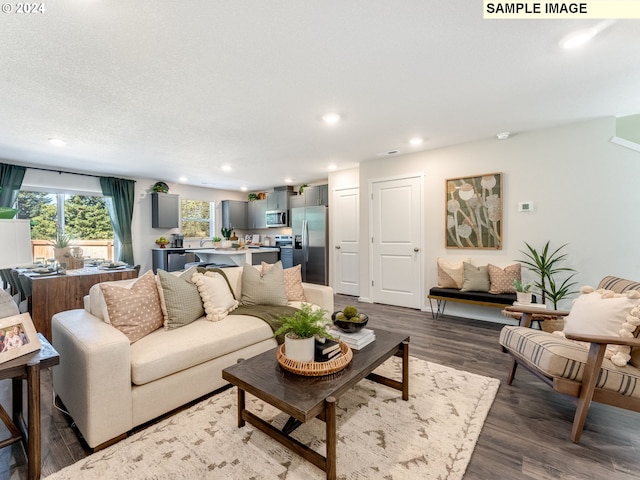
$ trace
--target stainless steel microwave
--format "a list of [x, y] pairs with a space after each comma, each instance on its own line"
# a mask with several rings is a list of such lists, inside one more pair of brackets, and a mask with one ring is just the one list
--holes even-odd
[[266, 227], [288, 227], [288, 215], [286, 210], [271, 210], [266, 212]]

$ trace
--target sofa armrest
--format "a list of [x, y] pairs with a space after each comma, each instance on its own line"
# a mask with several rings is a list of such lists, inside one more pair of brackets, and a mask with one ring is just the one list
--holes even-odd
[[333, 289], [328, 286], [306, 283], [303, 282], [302, 285], [304, 290], [304, 294], [307, 301], [316, 305], [327, 311], [330, 314], [334, 312], [334, 300]]
[[132, 428], [131, 374], [130, 345], [128, 338], [120, 331], [100, 320], [83, 309], [75, 309], [55, 314], [52, 319], [52, 343], [60, 355], [60, 364], [53, 368], [53, 381], [54, 391], [61, 399], [89, 446], [93, 448], [126, 432]]

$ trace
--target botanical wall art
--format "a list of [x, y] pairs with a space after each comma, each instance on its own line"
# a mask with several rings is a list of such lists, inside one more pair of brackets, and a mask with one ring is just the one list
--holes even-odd
[[461, 248], [502, 249], [502, 173], [494, 173], [484, 175], [451, 179], [446, 179], [446, 223], [445, 244], [447, 248]]

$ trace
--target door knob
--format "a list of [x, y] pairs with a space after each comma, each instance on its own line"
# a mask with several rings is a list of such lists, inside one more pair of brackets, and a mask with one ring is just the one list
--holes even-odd
[[337, 246], [334, 247], [339, 250], [341, 248], [338, 244]]
[[417, 248], [414, 248], [414, 252], [419, 252], [419, 248], [415, 247]]

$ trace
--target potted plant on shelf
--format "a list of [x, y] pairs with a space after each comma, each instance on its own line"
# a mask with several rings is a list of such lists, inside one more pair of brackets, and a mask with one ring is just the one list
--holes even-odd
[[531, 283], [527, 283], [523, 284], [520, 279], [514, 279], [514, 287], [516, 291], [517, 302], [521, 304], [530, 304], [532, 300], [532, 292], [530, 291], [533, 284]]
[[280, 318], [281, 326], [274, 332], [274, 336], [284, 335], [285, 349], [285, 355], [291, 360], [303, 362], [309, 362], [314, 360], [315, 346], [315, 338], [317, 337], [330, 339], [334, 338], [327, 332], [327, 326], [330, 322], [325, 316], [327, 312], [321, 309], [313, 310], [310, 304], [303, 303], [300, 309], [295, 312], [292, 316], [284, 316]]

